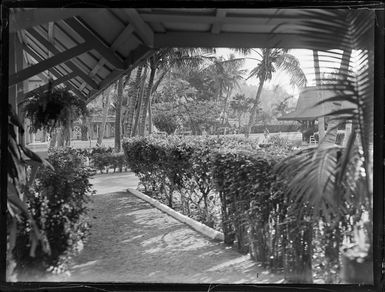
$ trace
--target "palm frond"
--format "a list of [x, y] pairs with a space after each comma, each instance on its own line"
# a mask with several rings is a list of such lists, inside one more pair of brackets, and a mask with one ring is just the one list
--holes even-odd
[[[323, 16], [321, 10], [306, 11], [306, 16], [309, 20], [303, 21], [303, 34], [315, 36], [308, 44], [317, 49], [319, 58], [322, 62], [322, 69], [333, 72], [327, 76], [316, 77], [316, 82], [321, 90], [332, 91], [335, 95], [321, 101], [317, 105], [325, 103], [336, 103], [343, 106], [337, 107], [329, 113], [330, 118], [344, 121], [348, 120], [352, 121], [353, 125], [351, 132], [346, 138], [348, 143], [343, 147], [331, 145], [326, 138], [316, 147], [298, 153], [286, 159], [276, 168], [277, 172], [288, 177], [290, 197], [298, 202], [310, 204], [315, 210], [314, 214], [324, 213], [328, 215], [341, 215], [349, 206], [351, 212], [359, 209], [356, 202], [371, 201], [372, 191], [372, 154], [370, 149], [373, 142], [373, 56], [373, 22], [374, 11], [352, 10], [344, 10], [336, 9]], [[338, 124], [329, 128], [327, 135], [332, 133], [338, 126]], [[330, 51], [332, 46], [339, 50]], [[370, 213], [370, 205], [366, 205]], [[341, 205], [346, 206], [340, 210]]]
[[307, 81], [307, 79], [305, 75], [300, 66], [299, 60], [297, 58], [290, 54], [286, 53], [283, 53], [276, 56], [275, 63], [277, 67], [278, 68], [289, 73], [290, 73], [290, 84], [293, 85], [297, 85], [298, 87], [302, 87], [306, 85]]

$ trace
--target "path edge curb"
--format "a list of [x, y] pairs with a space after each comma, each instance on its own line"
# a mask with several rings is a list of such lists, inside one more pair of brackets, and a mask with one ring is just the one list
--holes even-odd
[[169, 215], [179, 221], [191, 227], [191, 228], [215, 241], [224, 241], [224, 234], [209, 227], [195, 220], [177, 212], [169, 207], [150, 197], [144, 194], [137, 190], [128, 187], [127, 191], [139, 198], [149, 203], [161, 211]]

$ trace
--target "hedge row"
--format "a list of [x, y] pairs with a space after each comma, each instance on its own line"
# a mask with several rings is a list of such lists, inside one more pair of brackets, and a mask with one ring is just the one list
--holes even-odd
[[119, 153], [113, 153], [113, 147], [92, 147], [94, 148], [79, 149], [75, 149], [78, 153], [88, 158], [89, 160], [90, 166], [94, 167], [95, 169], [100, 171], [100, 174], [104, 172], [108, 173], [111, 167], [115, 173], [117, 171], [122, 172], [123, 170], [127, 171], [127, 164], [125, 156], [123, 152]]
[[295, 123], [293, 124], [286, 124], [266, 125], [257, 125], [252, 127], [251, 129], [251, 133], [264, 133], [265, 129], [267, 129], [270, 133], [289, 132], [296, 132], [299, 130], [300, 126], [299, 124]]
[[29, 240], [29, 223], [24, 218], [18, 227], [20, 231], [16, 241], [16, 246], [14, 250], [14, 255], [17, 265], [17, 271], [21, 274], [25, 274], [31, 271], [43, 273], [47, 270], [57, 272], [65, 270], [68, 262], [72, 256], [82, 249], [82, 245], [86, 238], [90, 227], [87, 218], [87, 210], [86, 205], [92, 192], [89, 178], [96, 172], [85, 165], [85, 158], [76, 149], [64, 148], [50, 151], [48, 158], [55, 170], [47, 168], [40, 168], [34, 182], [29, 190], [30, 202], [29, 208], [39, 228], [47, 239], [51, 250], [50, 254], [44, 253], [42, 247], [38, 246], [34, 255], [30, 255]]
[[[236, 243], [239, 251], [245, 254], [249, 252], [252, 258], [273, 270], [286, 270], [291, 275], [296, 275], [304, 270], [311, 271], [311, 251], [303, 247], [312, 245], [311, 226], [302, 218], [288, 218], [287, 212], [290, 207], [284, 196], [286, 183], [283, 178], [279, 178], [272, 172], [275, 162], [291, 153], [290, 148], [274, 145], [265, 149], [258, 148], [254, 142], [240, 138], [189, 138], [173, 137], [161, 138], [148, 137], [131, 139], [122, 145], [131, 169], [137, 174], [146, 193], [166, 203], [171, 207], [177, 208], [185, 214], [224, 232], [226, 245]], [[191, 206], [195, 207], [200, 211], [192, 212]]]

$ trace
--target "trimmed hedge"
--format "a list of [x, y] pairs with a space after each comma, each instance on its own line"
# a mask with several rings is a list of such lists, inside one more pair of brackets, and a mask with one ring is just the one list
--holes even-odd
[[289, 132], [295, 132], [299, 131], [300, 127], [300, 124], [296, 123], [292, 124], [286, 124], [266, 125], [256, 125], [251, 128], [251, 133], [264, 133], [265, 129], [267, 129], [270, 133]]
[[266, 268], [276, 271], [284, 271], [286, 281], [294, 283], [304, 283], [311, 280], [313, 276], [337, 275], [338, 263], [327, 271], [322, 271], [322, 265], [330, 258], [338, 260], [339, 249], [335, 245], [336, 240], [332, 231], [328, 231], [317, 222], [310, 221], [313, 210], [307, 205], [300, 206], [301, 212], [293, 212], [300, 207], [286, 195], [289, 178], [278, 176], [274, 170], [275, 165], [281, 160], [294, 153], [295, 149], [286, 139], [279, 137], [271, 137], [265, 147], [260, 148], [257, 141], [240, 137], [181, 137], [169, 136], [164, 138], [148, 137], [131, 139], [122, 144], [131, 170], [137, 174], [145, 193], [190, 217], [199, 221], [224, 233], [224, 242], [229, 245], [236, 244], [238, 251], [244, 254], [250, 253], [251, 258], [261, 263]]
[[112, 167], [115, 173], [118, 168], [119, 172], [122, 172], [124, 168], [127, 172], [127, 166], [126, 159], [124, 153], [96, 153], [91, 156], [91, 162], [94, 168], [98, 170], [99, 170], [102, 174], [105, 170], [107, 174]]
[[173, 137], [161, 138], [148, 137], [144, 138], [134, 138], [124, 143], [123, 148], [126, 154], [131, 170], [137, 174], [146, 193], [175, 208], [179, 209], [183, 213], [208, 225], [224, 232], [226, 245], [236, 243], [240, 252], [245, 254], [250, 252], [252, 258], [273, 269], [284, 269], [284, 252], [288, 235], [283, 236], [282, 222], [287, 219], [285, 214], [288, 207], [284, 197], [285, 183], [274, 175], [272, 171], [274, 165], [278, 160], [287, 156], [292, 151], [290, 147], [283, 147], [278, 140], [271, 144], [269, 148], [259, 149], [255, 141], [237, 137], [205, 138], [200, 137], [192, 138]]
[[35, 255], [30, 255], [29, 240], [29, 235], [28, 231], [30, 227], [28, 221], [24, 220], [20, 223], [18, 227], [20, 231], [16, 241], [16, 246], [14, 250], [14, 256], [17, 263], [17, 270], [23, 274], [30, 271], [43, 272], [47, 270], [57, 272], [65, 270], [68, 262], [72, 256], [78, 252], [82, 247], [82, 243], [86, 239], [90, 226], [87, 219], [87, 204], [93, 191], [91, 189], [92, 185], [89, 182], [89, 178], [94, 174], [94, 170], [85, 166], [85, 157], [80, 154], [78, 150], [69, 148], [64, 148], [49, 152], [48, 160], [54, 167], [54, 171], [48, 168], [40, 168], [33, 184], [29, 192], [31, 198], [29, 207], [38, 226], [48, 240], [50, 246], [51, 254], [44, 253], [41, 246], [37, 247]]
[[117, 171], [122, 172], [123, 170], [127, 171], [128, 168], [126, 158], [123, 152], [118, 153], [114, 153], [114, 149], [111, 147], [92, 147], [94, 148], [78, 149], [74, 150], [89, 159], [90, 166], [91, 166], [102, 173], [104, 172], [108, 173], [111, 167], [115, 173]]

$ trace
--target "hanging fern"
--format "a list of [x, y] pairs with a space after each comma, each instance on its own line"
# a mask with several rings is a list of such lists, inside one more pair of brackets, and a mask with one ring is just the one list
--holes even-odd
[[80, 117], [88, 114], [87, 105], [84, 99], [73, 94], [66, 89], [58, 89], [53, 87], [50, 80], [47, 90], [42, 90], [34, 91], [22, 102], [25, 115], [31, 122], [31, 132], [35, 132], [38, 130], [45, 130], [50, 133], [55, 128], [61, 126], [67, 127], [73, 121]]

